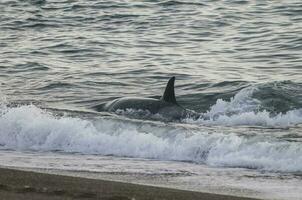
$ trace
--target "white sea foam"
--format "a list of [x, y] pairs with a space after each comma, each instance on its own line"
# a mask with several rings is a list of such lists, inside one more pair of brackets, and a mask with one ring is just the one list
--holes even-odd
[[235, 126], [242, 125], [255, 126], [278, 127], [288, 127], [296, 125], [302, 123], [302, 109], [291, 110], [285, 113], [280, 113], [276, 115], [273, 115], [265, 110], [260, 111], [260, 107], [261, 103], [259, 100], [252, 98], [253, 93], [257, 90], [257, 87], [249, 87], [244, 89], [239, 92], [232, 98], [228, 101], [218, 99], [214, 105], [210, 108], [208, 112], [204, 113], [202, 118], [195, 120], [189, 118], [184, 120], [185, 122], [190, 123], [194, 123], [208, 125], [220, 125]]
[[204, 163], [213, 166], [244, 167], [275, 171], [294, 172], [302, 172], [302, 145], [298, 142], [291, 142], [271, 137], [258, 135], [248, 137], [239, 135], [232, 133], [209, 133], [199, 130], [182, 129], [163, 126], [155, 128], [148, 125], [138, 125], [134, 123], [104, 119], [84, 120], [79, 118], [63, 117], [56, 117], [51, 114], [46, 112], [35, 106], [31, 105], [12, 108], [7, 108], [1, 112], [0, 121], [0, 144], [2, 149], [45, 151], [50, 151], [57, 150], [65, 152], [79, 152], [87, 154], [93, 154], [123, 156], [146, 158], [151, 158], [165, 160], [184, 160], [199, 163]]

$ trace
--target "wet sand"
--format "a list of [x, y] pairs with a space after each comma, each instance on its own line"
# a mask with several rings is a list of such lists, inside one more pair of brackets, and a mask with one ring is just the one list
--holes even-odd
[[147, 200], [151, 199], [162, 200], [198, 200], [247, 200], [252, 198], [235, 197], [222, 195], [188, 191], [141, 185], [111, 181], [100, 180], [83, 178], [32, 172], [10, 169], [0, 169], [0, 199], [11, 200], [21, 199], [42, 200], [52, 200], [85, 199], [89, 200], [93, 199], [116, 200]]

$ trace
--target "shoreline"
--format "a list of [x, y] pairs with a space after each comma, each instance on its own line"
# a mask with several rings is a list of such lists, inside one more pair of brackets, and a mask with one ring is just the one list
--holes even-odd
[[239, 197], [208, 193], [188, 191], [184, 190], [174, 189], [152, 186], [141, 185], [129, 183], [96, 179], [92, 179], [69, 176], [48, 174], [37, 172], [25, 171], [14, 169], [0, 168], [0, 199], [12, 200], [23, 199], [57, 200], [66, 199], [93, 199], [116, 200], [140, 200], [155, 199], [159, 200], [163, 199], [170, 200], [168, 199], [179, 200], [188, 199], [192, 200], [196, 199], [203, 200], [201, 199], [210, 200], [218, 200], [222, 199], [227, 200], [252, 200], [256, 198]]

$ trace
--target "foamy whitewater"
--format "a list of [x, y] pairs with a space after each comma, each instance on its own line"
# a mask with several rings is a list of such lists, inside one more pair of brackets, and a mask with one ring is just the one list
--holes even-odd
[[[252, 112], [258, 103], [250, 97], [251, 91], [243, 89], [229, 101], [218, 100], [204, 115], [207, 119], [199, 119], [195, 121], [188, 119], [178, 126], [174, 124], [163, 124], [159, 122], [137, 122], [129, 120], [118, 120], [94, 114], [92, 118], [84, 119], [79, 117], [57, 116], [51, 112], [33, 105], [28, 105], [13, 107], [8, 107], [4, 104], [1, 109], [0, 128], [0, 144], [2, 149], [12, 149], [22, 151], [26, 150], [41, 151], [55, 151], [90, 154], [107, 155], [165, 160], [185, 161], [204, 164], [217, 167], [239, 167], [262, 170], [282, 172], [302, 172], [302, 153], [300, 128], [293, 128], [302, 122], [302, 109], [289, 111], [284, 114], [279, 114], [272, 116], [266, 111]], [[232, 128], [217, 128], [209, 131], [204, 125], [232, 126]], [[242, 127], [238, 125], [261, 126], [261, 131], [256, 132], [257, 128]], [[284, 133], [284, 128], [293, 130]], [[190, 124], [197, 124], [197, 126], [190, 126]]]

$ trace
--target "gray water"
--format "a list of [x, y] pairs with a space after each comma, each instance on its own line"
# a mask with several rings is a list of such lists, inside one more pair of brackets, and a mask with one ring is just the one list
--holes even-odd
[[[231, 195], [235, 186], [238, 195], [248, 181], [243, 177], [253, 177], [253, 182], [249, 185], [254, 191], [246, 191], [243, 195], [267, 198], [271, 194], [276, 194], [275, 198], [299, 199], [301, 191], [294, 186], [301, 185], [302, 159], [302, 15], [302, 1], [159, 1], [96, 1], [80, 0], [76, 1], [34, 0], [17, 1], [1, 0], [0, 5], [0, 143], [2, 161], [1, 166], [49, 169], [54, 163], [39, 164], [41, 157], [59, 152], [73, 160], [74, 153], [99, 156], [101, 160], [89, 166], [76, 165], [71, 170], [101, 171], [103, 159], [121, 163], [120, 172], [124, 167], [148, 174], [145, 168], [149, 162], [153, 167], [148, 168], [155, 174], [162, 172], [156, 166], [176, 166], [176, 174], [182, 170], [180, 166], [189, 166], [192, 171], [205, 170], [219, 170], [212, 174], [216, 181], [208, 187], [214, 187], [220, 180], [228, 180], [228, 169], [235, 180], [245, 180], [227, 187], [226, 193]], [[180, 105], [202, 114], [206, 118], [167, 122], [157, 119], [148, 120], [132, 111], [124, 113], [97, 113], [93, 107], [118, 97], [134, 96], [160, 98], [166, 83], [171, 76], [176, 76], [176, 97]], [[203, 190], [205, 186], [195, 187], [196, 180], [207, 177], [200, 172], [183, 175], [189, 180], [188, 189]], [[285, 188], [291, 188], [287, 195], [283, 192], [277, 193], [269, 187], [272, 176], [276, 187], [281, 191]], [[23, 154], [24, 163], [6, 159]], [[173, 184], [182, 189], [185, 183], [177, 178]], [[63, 165], [57, 165], [56, 170], [67, 170]], [[27, 155], [28, 151], [39, 155], [34, 158]], [[253, 187], [263, 182], [268, 183], [261, 188]], [[131, 164], [125, 165], [122, 160], [126, 157]], [[147, 159], [141, 161], [138, 168], [136, 159]], [[259, 173], [267, 175], [258, 179]], [[288, 183], [282, 182], [286, 176]]]
[[[3, 93], [19, 100], [36, 100], [44, 102], [60, 102], [85, 107], [117, 97], [129, 95], [160, 96], [167, 79], [173, 75], [177, 78], [177, 92], [179, 100], [194, 108], [198, 101], [206, 106], [198, 106], [205, 110], [219, 97], [230, 97], [243, 87], [257, 83], [263, 84], [275, 82], [292, 86], [301, 83], [302, 17], [301, 12], [302, 6], [300, 1], [230, 1], [72, 1], [58, 1], [28, 0], [26, 1], [1, 1], [0, 9], [0, 43], [1, 89]], [[297, 89], [301, 94], [301, 85]]]

